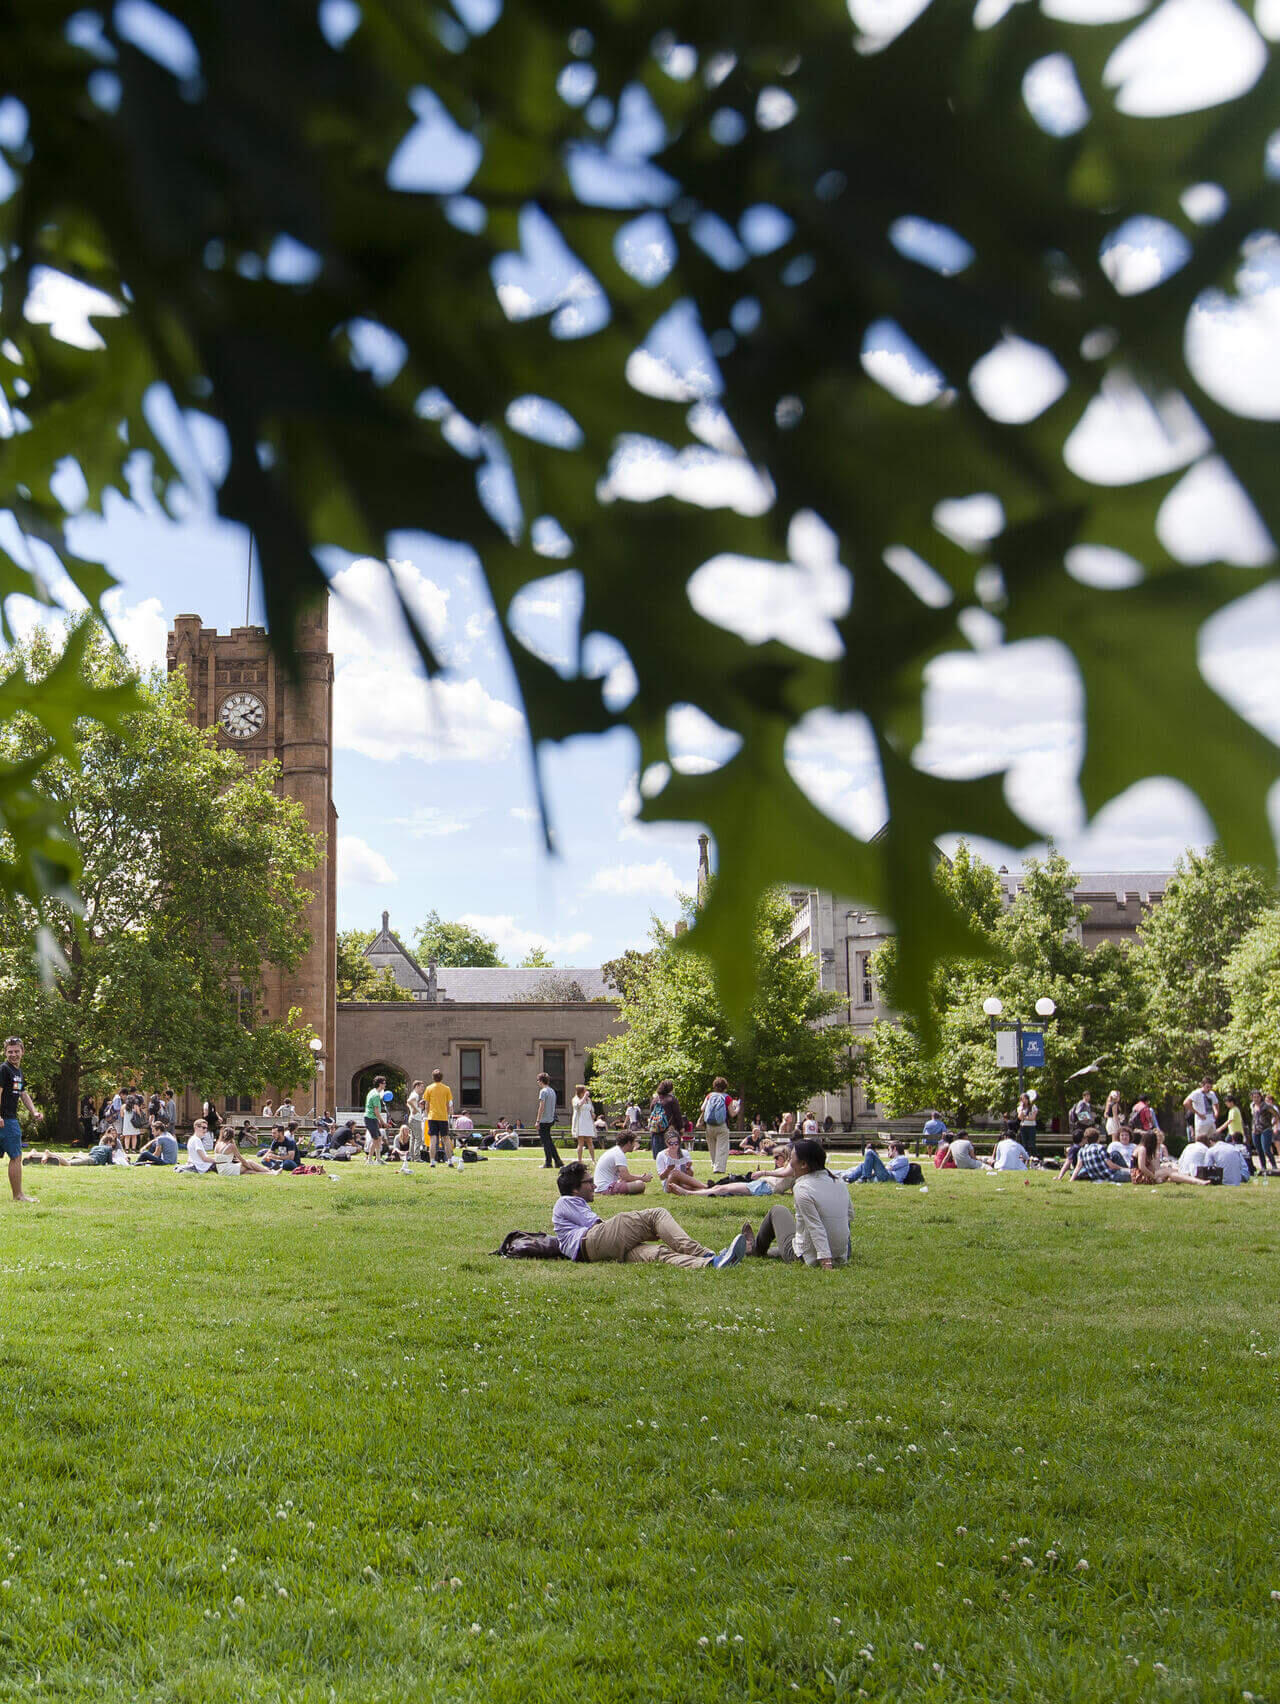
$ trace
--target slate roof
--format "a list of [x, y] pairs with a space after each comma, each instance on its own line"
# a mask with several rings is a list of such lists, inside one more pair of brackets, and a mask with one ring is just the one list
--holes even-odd
[[463, 967], [441, 966], [438, 970], [438, 987], [441, 998], [455, 1002], [513, 1003], [537, 997], [537, 991], [544, 979], [571, 980], [578, 982], [588, 1000], [604, 998], [616, 1001], [618, 993], [606, 982], [600, 967], [523, 968], [519, 967]]

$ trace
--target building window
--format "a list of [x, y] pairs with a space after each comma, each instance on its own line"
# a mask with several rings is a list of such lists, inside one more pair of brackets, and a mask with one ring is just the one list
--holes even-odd
[[253, 991], [251, 987], [237, 983], [228, 988], [228, 996], [236, 1019], [245, 1029], [252, 1029], [255, 1015]]
[[250, 1113], [253, 1109], [253, 1098], [247, 1095], [236, 1096], [228, 1095], [225, 1101], [225, 1112], [230, 1115]]
[[473, 1109], [483, 1107], [482, 1079], [482, 1049], [478, 1047], [462, 1047], [459, 1051], [460, 1102], [462, 1109]]
[[558, 1107], [563, 1107], [566, 1103], [566, 1049], [562, 1047], [543, 1047], [542, 1052], [542, 1069], [548, 1076], [556, 1094]]
[[874, 986], [871, 971], [871, 952], [859, 952], [857, 958], [858, 1005], [871, 1006], [875, 1002]]

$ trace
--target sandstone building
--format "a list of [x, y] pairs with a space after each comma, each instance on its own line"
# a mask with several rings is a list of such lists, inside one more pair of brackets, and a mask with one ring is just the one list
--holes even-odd
[[[328, 601], [301, 617], [295, 641], [296, 676], [291, 679], [271, 650], [264, 627], [237, 627], [225, 635], [204, 627], [199, 615], [179, 614], [168, 637], [167, 660], [170, 673], [180, 668], [187, 674], [197, 725], [216, 728], [218, 741], [240, 752], [251, 766], [271, 759], [281, 764], [281, 790], [302, 804], [311, 831], [320, 838], [320, 861], [309, 885], [314, 895], [307, 908], [311, 947], [293, 972], [267, 966], [261, 987], [240, 991], [245, 1016], [283, 1017], [294, 1007], [323, 1043], [318, 1062], [331, 1074], [336, 1052], [336, 867], [334, 853], [337, 817], [332, 798], [333, 701], [334, 666], [328, 643]], [[227, 1111], [249, 1111], [248, 1097], [227, 1101]], [[192, 1114], [189, 1103], [179, 1113], [184, 1122]]]

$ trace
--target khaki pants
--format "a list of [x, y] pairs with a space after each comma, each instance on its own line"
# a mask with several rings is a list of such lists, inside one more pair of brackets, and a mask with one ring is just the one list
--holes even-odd
[[756, 1235], [755, 1253], [760, 1256], [767, 1256], [776, 1240], [776, 1257], [785, 1262], [793, 1262], [796, 1258], [793, 1247], [796, 1228], [796, 1221], [790, 1209], [779, 1203], [771, 1207]]
[[712, 1172], [717, 1174], [728, 1170], [730, 1142], [729, 1126], [725, 1123], [718, 1125], [707, 1125], [706, 1130], [707, 1140]]
[[665, 1208], [655, 1208], [625, 1211], [601, 1222], [587, 1233], [580, 1246], [581, 1256], [590, 1262], [624, 1262], [657, 1261], [692, 1269], [704, 1267], [712, 1257], [712, 1252], [689, 1237]]

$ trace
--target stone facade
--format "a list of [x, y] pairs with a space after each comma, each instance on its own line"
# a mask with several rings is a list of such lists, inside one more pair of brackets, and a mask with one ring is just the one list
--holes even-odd
[[[266, 966], [262, 986], [252, 991], [255, 1010], [267, 1018], [279, 1018], [295, 1007], [324, 1043], [318, 1062], [331, 1073], [336, 1054], [336, 812], [332, 801], [333, 662], [328, 643], [327, 601], [301, 618], [295, 641], [296, 678], [291, 680], [271, 651], [264, 627], [237, 627], [225, 635], [204, 627], [199, 615], [178, 615], [167, 642], [168, 671], [185, 670], [198, 726], [218, 728], [218, 742], [238, 751], [251, 766], [271, 759], [280, 763], [282, 792], [302, 803], [311, 832], [319, 837], [320, 861], [309, 883], [313, 893], [306, 916], [312, 942], [307, 953], [292, 972]], [[193, 1110], [185, 1101], [180, 1115], [185, 1122]], [[267, 1092], [273, 1100], [289, 1084]]]
[[342, 1002], [338, 1008], [337, 1068], [332, 1081], [339, 1111], [362, 1103], [361, 1078], [377, 1069], [389, 1076], [427, 1080], [438, 1065], [453, 1091], [456, 1110], [466, 1110], [479, 1125], [519, 1117], [527, 1130], [533, 1125], [537, 1096], [536, 1074], [545, 1069], [570, 1098], [575, 1084], [584, 1080], [587, 1052], [622, 1029], [618, 1006], [605, 1002], [541, 1003], [533, 1001], [476, 1002], [426, 1001], [405, 1002]]

